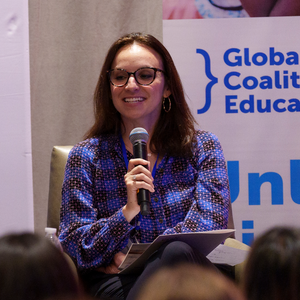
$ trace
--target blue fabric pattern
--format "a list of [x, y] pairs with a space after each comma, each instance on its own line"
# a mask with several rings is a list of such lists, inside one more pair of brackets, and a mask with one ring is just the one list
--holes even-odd
[[[151, 194], [151, 210], [149, 216], [138, 216], [128, 224], [122, 212], [122, 207], [127, 203], [127, 195], [124, 177], [127, 171], [122, 152], [120, 141], [118, 135], [108, 135], [86, 140], [74, 146], [69, 155], [66, 167], [62, 195], [60, 233], [59, 238], [64, 249], [74, 260], [80, 270], [86, 270], [108, 265], [115, 254], [123, 249], [128, 243], [129, 238], [133, 241], [133, 233], [138, 220], [142, 220], [135, 237], [142, 243], [152, 242], [158, 235], [213, 230], [227, 228], [229, 203], [230, 199], [229, 186], [225, 160], [221, 146], [216, 136], [206, 131], [196, 131], [197, 142], [191, 158], [181, 157], [164, 157], [158, 166], [154, 180], [155, 192]], [[134, 157], [127, 151], [128, 160]]]

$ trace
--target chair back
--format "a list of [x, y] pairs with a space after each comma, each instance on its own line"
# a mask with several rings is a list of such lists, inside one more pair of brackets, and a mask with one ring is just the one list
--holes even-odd
[[47, 227], [59, 228], [60, 218], [61, 195], [63, 179], [64, 179], [65, 166], [67, 161], [68, 155], [70, 151], [73, 146], [54, 146], [52, 150], [51, 158], [50, 173], [49, 193], [48, 200], [48, 208], [47, 223]]

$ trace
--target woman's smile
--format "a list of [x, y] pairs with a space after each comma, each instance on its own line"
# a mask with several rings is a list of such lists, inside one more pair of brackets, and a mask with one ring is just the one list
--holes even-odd
[[125, 100], [124, 101], [128, 103], [132, 103], [141, 102], [145, 100], [145, 98], [141, 97], [127, 97], [123, 99]]

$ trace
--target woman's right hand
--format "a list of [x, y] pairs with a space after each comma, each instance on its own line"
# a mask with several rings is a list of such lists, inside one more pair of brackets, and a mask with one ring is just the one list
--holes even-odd
[[[140, 206], [138, 205], [137, 194], [138, 190], [142, 188], [151, 191], [149, 192], [154, 192], [153, 178], [150, 171], [150, 165], [149, 161], [139, 158], [129, 160], [128, 171], [124, 177], [127, 189], [127, 204], [123, 208], [123, 213], [127, 221], [130, 222], [140, 211]], [[149, 168], [145, 168], [146, 165]]]

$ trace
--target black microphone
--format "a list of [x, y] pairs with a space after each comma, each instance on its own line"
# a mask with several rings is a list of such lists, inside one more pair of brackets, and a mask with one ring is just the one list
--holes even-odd
[[[133, 145], [133, 152], [134, 158], [141, 158], [145, 160], [147, 160], [147, 142], [149, 137], [148, 133], [144, 128], [138, 127], [132, 130], [129, 136], [130, 141]], [[139, 189], [137, 195], [138, 200], [138, 204], [140, 205], [141, 214], [144, 215], [148, 215], [150, 212], [150, 193], [148, 190], [144, 189]], [[148, 165], [143, 167], [148, 168]]]

